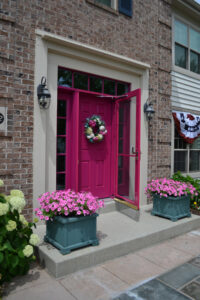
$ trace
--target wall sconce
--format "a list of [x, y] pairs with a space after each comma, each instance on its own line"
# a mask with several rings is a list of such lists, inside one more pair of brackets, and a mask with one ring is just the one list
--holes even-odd
[[38, 102], [41, 109], [48, 109], [50, 105], [51, 97], [51, 95], [47, 87], [46, 86], [46, 78], [43, 76], [41, 79], [41, 84], [38, 85], [37, 90]]
[[144, 113], [145, 113], [148, 120], [149, 121], [151, 120], [155, 112], [154, 108], [152, 107], [152, 103], [147, 101], [144, 105]]

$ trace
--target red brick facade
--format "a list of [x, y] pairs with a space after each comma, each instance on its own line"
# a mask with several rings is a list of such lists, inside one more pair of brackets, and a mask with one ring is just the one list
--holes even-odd
[[171, 57], [171, 0], [133, 1], [133, 14], [132, 18], [97, 7], [89, 1], [83, 0], [33, 0], [29, 1], [23, 0], [2, 0], [0, 4], [0, 106], [8, 106], [8, 130], [7, 135], [0, 133], [0, 178], [4, 180], [7, 191], [13, 188], [19, 188], [25, 193], [27, 204], [25, 214], [31, 218], [32, 214], [33, 172], [32, 166], [33, 158], [33, 104], [35, 53], [35, 30], [39, 29], [102, 49], [134, 59], [151, 65], [149, 83], [150, 98], [156, 111], [155, 115], [149, 126], [149, 136], [148, 179], [170, 175], [171, 143], [171, 117], [170, 94], [171, 90], [170, 83]]

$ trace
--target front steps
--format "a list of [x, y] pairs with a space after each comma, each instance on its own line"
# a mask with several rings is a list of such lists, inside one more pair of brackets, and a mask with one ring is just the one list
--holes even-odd
[[[144, 248], [190, 231], [200, 227], [200, 217], [195, 215], [190, 218], [186, 218], [173, 222], [170, 220], [151, 215], [151, 206], [146, 206], [135, 214], [135, 211], [131, 216], [128, 211], [128, 216], [117, 210], [120, 210], [126, 213], [127, 208], [119, 208], [119, 205], [109, 198], [106, 202], [106, 206], [102, 211], [97, 219], [97, 228], [100, 244], [97, 246], [90, 246], [73, 251], [69, 254], [63, 255], [55, 248], [49, 244], [42, 242], [38, 248], [38, 253], [40, 260], [52, 275], [58, 278], [85, 268], [93, 266], [140, 249]], [[45, 233], [45, 225], [39, 225], [36, 232], [40, 235], [42, 241]]]

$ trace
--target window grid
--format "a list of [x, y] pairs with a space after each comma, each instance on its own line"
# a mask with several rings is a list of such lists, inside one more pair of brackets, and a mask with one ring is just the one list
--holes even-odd
[[[62, 100], [58, 99], [58, 104], [57, 125], [57, 149], [56, 170], [56, 188], [57, 190], [61, 190], [65, 189], [66, 169], [66, 149], [67, 129], [67, 104], [66, 100]], [[64, 141], [64, 148], [63, 146], [63, 142], [60, 141]], [[66, 105], [61, 105], [64, 103]], [[62, 147], [63, 149], [65, 151], [62, 151]], [[59, 122], [62, 121], [62, 123]], [[64, 164], [63, 162], [64, 159]]]
[[[66, 72], [71, 73], [71, 82], [72, 82], [71, 86], [68, 86], [69, 87], [85, 90], [92, 91], [96, 92], [95, 91], [90, 89], [91, 83], [90, 85], [91, 77], [96, 78], [102, 80], [102, 84], [101, 93], [113, 95], [120, 95], [121, 93], [125, 93], [129, 91], [130, 91], [130, 84], [126, 82], [121, 81], [99, 76], [98, 75], [94, 75], [87, 73], [82, 72], [64, 68], [63, 67], [59, 67], [59, 71]], [[85, 84], [85, 89], [82, 84], [80, 84], [80, 88], [76, 86], [78, 85], [77, 84], [75, 80], [77, 76], [77, 74], [80, 74], [81, 76], [85, 76], [85, 82], [87, 76], [87, 88]], [[67, 86], [63, 81], [60, 81], [59, 74], [59, 72], [58, 73], [58, 86]], [[109, 81], [110, 83], [114, 82], [114, 89], [110, 88], [107, 88], [107, 93], [106, 91], [105, 93], [105, 89], [108, 85]], [[124, 86], [124, 88], [123, 92], [119, 93], [118, 92], [118, 85]], [[113, 90], [114, 92], [115, 93], [111, 92]], [[106, 82], [106, 87], [105, 85]], [[108, 92], [109, 91], [110, 89], [110, 92]]]
[[[176, 65], [185, 69], [187, 69], [198, 74], [200, 74], [200, 51], [195, 50], [191, 48], [191, 38], [190, 31], [192, 30], [199, 33], [200, 34], [199, 30], [193, 29], [193, 27], [181, 21], [176, 18], [175, 21], [175, 25], [173, 26], [176, 26], [176, 21], [180, 22], [181, 23], [186, 26], [187, 26], [187, 41], [188, 45], [187, 46], [179, 41], [177, 42], [175, 38], [175, 34], [174, 35], [174, 39], [175, 51], [174, 56], [175, 54], [175, 65]], [[186, 51], [186, 66], [184, 67], [183, 65], [177, 64], [176, 60], [177, 46], [185, 49]], [[197, 55], [198, 55], [197, 70], [191, 70], [191, 54], [194, 53]], [[175, 29], [174, 28], [174, 33], [175, 33]]]
[[185, 142], [182, 137], [179, 134], [175, 126], [174, 137], [174, 172], [180, 171], [184, 173], [187, 173], [200, 172], [200, 148], [197, 142], [200, 138], [200, 137], [196, 139], [196, 144], [195, 142], [191, 145]]

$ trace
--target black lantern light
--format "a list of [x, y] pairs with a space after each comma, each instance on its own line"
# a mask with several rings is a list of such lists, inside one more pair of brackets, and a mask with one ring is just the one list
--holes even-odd
[[148, 120], [149, 121], [151, 120], [155, 112], [154, 108], [152, 107], [152, 103], [147, 101], [144, 105], [144, 113], [145, 113]]
[[37, 90], [38, 102], [39, 104], [41, 109], [48, 109], [50, 105], [51, 97], [51, 95], [47, 87], [46, 86], [46, 78], [43, 76], [41, 79], [41, 84], [38, 85]]

